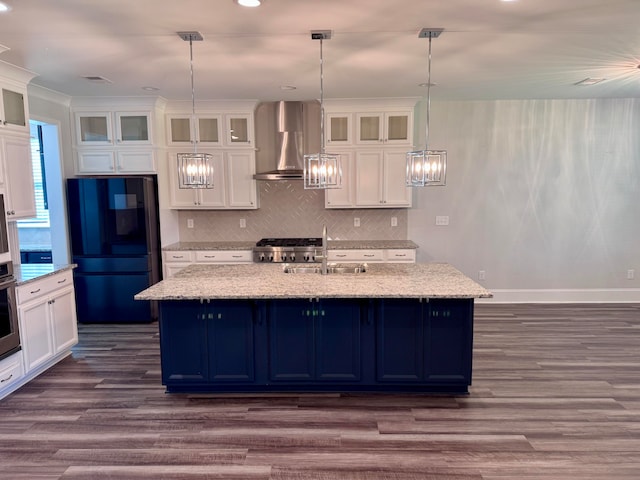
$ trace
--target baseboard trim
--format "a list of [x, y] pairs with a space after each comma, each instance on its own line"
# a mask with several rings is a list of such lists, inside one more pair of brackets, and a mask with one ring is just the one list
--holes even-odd
[[476, 303], [640, 303], [640, 289], [634, 288], [632, 289], [499, 289], [491, 290], [494, 296], [488, 299], [476, 299]]

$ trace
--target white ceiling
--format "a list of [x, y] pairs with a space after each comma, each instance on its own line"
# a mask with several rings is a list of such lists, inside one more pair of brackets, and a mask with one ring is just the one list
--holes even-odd
[[[351, 97], [424, 96], [427, 88], [417, 86], [426, 81], [428, 40], [417, 38], [421, 27], [442, 27], [446, 31], [432, 43], [432, 81], [438, 85], [431, 90], [433, 99], [560, 98], [637, 97], [640, 93], [640, 0], [520, 0], [509, 2], [497, 0], [266, 0], [262, 8], [246, 9], [229, 0], [8, 0], [13, 10], [0, 16], [0, 45], [7, 47], [0, 59], [38, 73], [33, 83], [70, 95], [99, 96], [161, 95], [166, 98], [190, 100], [189, 43], [180, 39], [175, 32], [197, 30], [205, 37], [203, 42], [194, 42], [194, 67], [197, 99], [306, 99], [319, 97], [319, 42], [310, 39], [310, 30], [332, 29], [334, 38], [324, 42], [324, 81], [326, 98]], [[589, 76], [607, 79], [592, 87], [573, 85]], [[103, 76], [113, 83], [91, 83], [82, 76]], [[295, 85], [297, 90], [281, 91], [280, 85]], [[142, 90], [145, 85], [160, 89], [153, 94]]]

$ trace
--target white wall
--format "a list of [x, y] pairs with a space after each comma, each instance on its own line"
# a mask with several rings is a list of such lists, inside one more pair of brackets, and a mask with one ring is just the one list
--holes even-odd
[[[640, 300], [640, 99], [601, 100], [545, 100], [466, 102], [431, 102], [430, 148], [448, 150], [447, 186], [418, 189], [409, 218], [408, 237], [420, 245], [419, 261], [448, 261], [475, 280], [483, 269], [487, 279], [479, 282], [493, 290], [499, 300]], [[435, 215], [450, 215], [450, 226], [435, 226]], [[629, 268], [635, 270], [635, 280], [626, 279]]]

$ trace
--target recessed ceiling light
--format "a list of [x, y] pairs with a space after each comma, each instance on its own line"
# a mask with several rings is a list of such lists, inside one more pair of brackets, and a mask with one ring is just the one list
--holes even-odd
[[419, 87], [426, 87], [432, 86], [430, 87], [437, 86], [437, 83], [433, 82], [430, 83], [430, 84], [427, 82], [422, 83], [418, 84]]
[[296, 86], [290, 85], [281, 85], [280, 88], [282, 90], [296, 90], [297, 88]]
[[233, 0], [239, 5], [245, 7], [257, 7], [261, 5], [262, 4], [262, 0]]
[[602, 82], [606, 80], [603, 78], [586, 78], [576, 83], [573, 85], [580, 86], [589, 86], [597, 84]]
[[11, 7], [7, 4], [3, 2], [0, 2], [0, 13], [4, 13], [10, 11], [11, 9]]

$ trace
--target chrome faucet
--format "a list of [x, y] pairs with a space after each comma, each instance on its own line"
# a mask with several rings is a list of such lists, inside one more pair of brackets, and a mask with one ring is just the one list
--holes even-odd
[[328, 267], [327, 263], [328, 259], [327, 232], [327, 228], [326, 225], [323, 225], [322, 238], [322, 260], [321, 275], [328, 275]]

